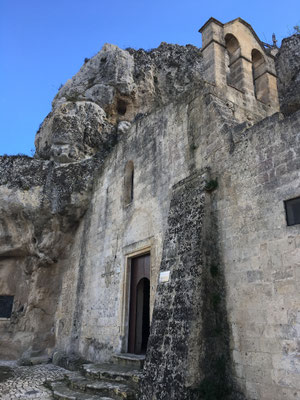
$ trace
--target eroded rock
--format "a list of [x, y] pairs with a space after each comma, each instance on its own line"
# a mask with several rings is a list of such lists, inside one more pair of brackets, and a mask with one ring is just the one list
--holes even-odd
[[111, 143], [113, 137], [114, 127], [107, 122], [104, 110], [95, 103], [84, 101], [79, 101], [75, 102], [67, 102], [62, 104], [49, 114], [43, 123], [37, 134], [35, 142], [38, 157], [49, 159], [62, 163], [74, 162], [92, 156], [103, 147], [108, 147]]
[[276, 57], [276, 68], [278, 77], [277, 81], [278, 85], [279, 96], [281, 111], [287, 115], [292, 113], [300, 109], [300, 71], [299, 67], [300, 63], [300, 34], [296, 34], [283, 40], [282, 45]]
[[123, 50], [111, 44], [105, 44], [99, 53], [84, 64], [78, 73], [61, 88], [53, 102], [53, 108], [55, 109], [67, 101], [90, 101], [95, 103], [105, 110], [108, 120], [113, 123], [119, 120], [132, 121], [137, 114], [144, 114], [156, 107], [167, 102], [201, 80], [203, 67], [201, 50], [193, 45], [182, 46], [163, 43], [157, 48], [149, 51], [129, 49]]

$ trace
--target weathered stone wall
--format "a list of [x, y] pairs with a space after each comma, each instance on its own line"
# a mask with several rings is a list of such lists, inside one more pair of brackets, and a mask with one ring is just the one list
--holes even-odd
[[225, 272], [227, 291], [227, 307], [231, 332], [231, 348], [236, 378], [248, 399], [293, 399], [300, 395], [299, 376], [299, 291], [300, 229], [299, 225], [287, 226], [285, 217], [284, 200], [299, 196], [299, 160], [300, 116], [299, 112], [288, 119], [281, 119], [278, 114], [259, 123], [244, 132], [240, 129], [234, 131], [232, 152], [221, 168], [219, 179], [218, 197], [216, 201], [220, 231], [220, 243]]
[[[128, 335], [128, 311], [126, 303], [129, 290], [127, 257], [143, 248], [151, 249], [151, 311], [153, 306], [161, 257], [163, 237], [168, 225], [167, 220], [172, 186], [189, 175], [195, 169], [195, 154], [199, 143], [198, 132], [211, 132], [210, 118], [205, 103], [210, 101], [210, 92], [215, 93], [215, 88], [210, 85], [202, 86], [190, 93], [182, 95], [177, 102], [164, 107], [133, 122], [127, 132], [123, 132], [118, 143], [95, 180], [94, 193], [90, 207], [81, 224], [81, 231], [77, 233], [71, 253], [70, 263], [62, 284], [63, 290], [56, 320], [60, 327], [55, 329], [60, 332], [57, 338], [57, 349], [79, 352], [84, 357], [94, 360], [107, 360], [116, 351], [126, 351]], [[131, 160], [134, 164], [134, 201], [125, 205], [124, 191], [125, 164]], [[222, 105], [229, 118], [233, 117], [232, 109], [224, 101]]]
[[[76, 350], [91, 360], [108, 359], [113, 352], [127, 349], [127, 335], [128, 313], [124, 303], [128, 290], [126, 257], [143, 247], [151, 248], [151, 308], [153, 307], [154, 297], [161, 256], [163, 235], [166, 228], [171, 188], [174, 183], [188, 175], [188, 139], [186, 135], [187, 108], [186, 103], [171, 105], [133, 123], [129, 131], [123, 137], [111, 155], [106, 161], [104, 171], [95, 182], [95, 190], [91, 205], [83, 223], [85, 227], [84, 239], [78, 236], [74, 245], [74, 250], [78, 256], [72, 268], [77, 268], [80, 273], [77, 304], [74, 310], [73, 324], [77, 326], [71, 339]], [[124, 201], [124, 178], [125, 166], [128, 160], [134, 161], [134, 198], [132, 203], [126, 205]], [[57, 342], [64, 340], [71, 328], [62, 317], [65, 325]], [[65, 307], [68, 309], [69, 299], [65, 294], [60, 311], [63, 317]], [[72, 274], [70, 269], [70, 275], [66, 275], [66, 280], [63, 286], [67, 287], [69, 278]]]
[[[300, 301], [299, 296], [299, 226], [287, 227], [283, 200], [299, 196], [299, 147], [300, 117], [299, 112], [288, 118], [284, 118], [279, 114], [270, 117], [251, 127], [246, 124], [234, 125], [229, 113], [226, 114], [226, 103], [208, 93], [204, 106], [201, 98], [196, 98], [190, 103], [189, 124], [193, 126], [195, 150], [195, 163], [198, 167], [212, 166], [212, 173], [218, 177], [219, 189], [215, 192], [213, 206], [215, 216], [218, 220], [219, 246], [221, 261], [220, 268], [224, 270], [226, 284], [228, 320], [231, 332], [230, 346], [237, 391], [241, 390], [249, 399], [269, 399], [295, 398], [299, 393], [299, 369], [298, 360], [299, 322], [298, 313]], [[196, 124], [202, 116], [201, 127]]]
[[[228, 320], [231, 331], [231, 352], [238, 385], [249, 399], [272, 399], [293, 398], [299, 394], [299, 367], [298, 358], [299, 324], [298, 313], [300, 301], [299, 296], [299, 225], [287, 227], [283, 200], [299, 196], [299, 130], [299, 112], [286, 119], [280, 114], [276, 114], [251, 127], [246, 123], [238, 125], [233, 123], [226, 111], [225, 103], [211, 95], [207, 95], [207, 111], [202, 112], [204, 128], [195, 140], [198, 145], [195, 151], [195, 161], [198, 168], [208, 166], [212, 166], [212, 174], [218, 177], [219, 187], [215, 192], [213, 207], [218, 223], [221, 266], [224, 270], [226, 284]], [[190, 114], [190, 123], [195, 127], [197, 116], [196, 109], [200, 110], [200, 99], [195, 99], [193, 103], [195, 112]]]
[[218, 257], [214, 217], [211, 208], [211, 195], [208, 189], [214, 190], [217, 185], [215, 181], [209, 179], [209, 171], [198, 171], [173, 186], [173, 193], [170, 206], [167, 231], [165, 235], [160, 273], [169, 272], [169, 280], [158, 284], [146, 361], [144, 369], [145, 374], [141, 384], [141, 399], [158, 399], [225, 398], [231, 390], [230, 377], [228, 330], [225, 303], [225, 289]]
[[201, 294], [204, 290], [205, 256], [203, 247], [204, 225], [205, 202], [204, 179], [196, 175], [189, 177], [175, 185], [171, 201], [168, 220], [168, 227], [165, 237], [160, 272], [170, 271], [169, 281], [159, 283], [157, 289], [145, 370], [145, 376], [142, 383], [142, 398], [147, 399], [155, 398], [159, 399], [172, 398], [186, 398], [186, 386], [191, 385], [200, 371], [200, 356], [203, 334], [203, 300]]
[[[299, 225], [287, 226], [285, 215], [284, 200], [299, 196], [299, 148], [300, 116], [299, 111], [287, 118], [278, 113], [252, 126], [248, 123], [238, 124], [231, 117], [226, 102], [211, 94], [207, 94], [204, 107], [200, 98], [195, 98], [190, 105], [192, 111], [189, 116], [189, 124], [194, 127], [195, 161], [197, 168], [211, 167], [212, 175], [218, 177], [219, 188], [214, 192], [213, 210], [218, 222], [219, 245], [221, 264], [224, 271], [226, 285], [228, 321], [231, 332], [231, 353], [237, 385], [249, 399], [271, 399], [294, 398], [299, 395], [299, 318], [298, 314], [300, 301], [299, 294]], [[196, 125], [200, 114], [202, 118], [201, 130]]]

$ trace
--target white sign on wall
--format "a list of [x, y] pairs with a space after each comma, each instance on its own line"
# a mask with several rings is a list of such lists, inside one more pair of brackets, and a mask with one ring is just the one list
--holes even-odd
[[170, 275], [170, 271], [162, 271], [164, 272], [160, 272], [159, 281], [161, 283], [168, 282], [169, 280]]

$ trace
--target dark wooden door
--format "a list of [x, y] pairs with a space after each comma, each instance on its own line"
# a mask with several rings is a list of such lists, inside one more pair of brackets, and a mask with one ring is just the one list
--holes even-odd
[[129, 353], [141, 354], [146, 351], [148, 336], [149, 338], [150, 315], [149, 311], [150, 289], [150, 254], [147, 254], [131, 259], [131, 273], [130, 296], [129, 332], [128, 349]]

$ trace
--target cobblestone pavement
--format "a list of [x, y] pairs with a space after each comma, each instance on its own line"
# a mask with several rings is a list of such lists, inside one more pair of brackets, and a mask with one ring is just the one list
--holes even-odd
[[[64, 374], [68, 373], [69, 371], [51, 364], [43, 364], [29, 367], [19, 366], [14, 362], [8, 361], [0, 361], [0, 400], [13, 400], [17, 399], [26, 400], [36, 399], [41, 400], [53, 400], [53, 398], [50, 391], [43, 386], [43, 383], [47, 380], [54, 380], [63, 378]], [[6, 367], [3, 374], [1, 380], [1, 367]], [[7, 373], [7, 379], [5, 378]]]

